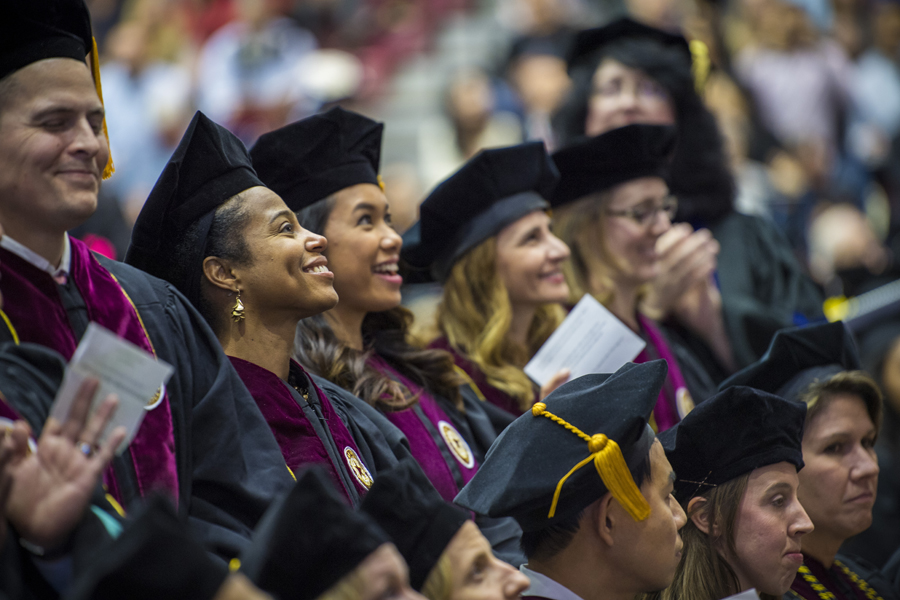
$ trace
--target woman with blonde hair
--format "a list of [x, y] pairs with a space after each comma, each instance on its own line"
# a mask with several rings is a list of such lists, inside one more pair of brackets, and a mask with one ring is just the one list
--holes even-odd
[[661, 270], [656, 244], [660, 237], [670, 229], [679, 202], [670, 194], [667, 182], [670, 155], [675, 144], [674, 130], [669, 126], [647, 125], [629, 125], [580, 142], [555, 153], [553, 157], [562, 177], [553, 198], [556, 211], [553, 230], [571, 249], [571, 258], [564, 267], [572, 304], [586, 294], [592, 294], [621, 321], [646, 342], [644, 350], [635, 358], [635, 363], [664, 358], [668, 364], [668, 375], [653, 415], [654, 427], [660, 432], [674, 425], [694, 407], [693, 399], [702, 400], [715, 392], [715, 386], [699, 361], [687, 347], [675, 345], [671, 339], [664, 336], [658, 325], [639, 311], [639, 304], [648, 287]]
[[518, 417], [569, 377], [565, 369], [538, 390], [522, 369], [566, 315], [561, 303], [567, 300], [568, 290], [562, 270], [569, 248], [550, 231], [549, 201], [559, 176], [541, 141], [521, 145], [482, 151], [436, 188], [420, 206], [421, 220], [407, 233], [401, 257], [412, 266], [428, 270], [431, 277], [443, 283], [443, 296], [436, 315], [439, 337], [430, 347], [450, 351], [457, 366], [469, 376], [487, 401]]

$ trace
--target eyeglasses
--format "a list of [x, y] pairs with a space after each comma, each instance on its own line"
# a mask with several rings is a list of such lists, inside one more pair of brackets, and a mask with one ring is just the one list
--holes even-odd
[[642, 226], [648, 226], [655, 221], [657, 214], [661, 212], [665, 214], [671, 222], [674, 218], [678, 207], [677, 197], [669, 196], [663, 200], [661, 204], [657, 205], [653, 205], [646, 203], [637, 206], [630, 209], [617, 211], [607, 210], [606, 214], [610, 216], [628, 218]]

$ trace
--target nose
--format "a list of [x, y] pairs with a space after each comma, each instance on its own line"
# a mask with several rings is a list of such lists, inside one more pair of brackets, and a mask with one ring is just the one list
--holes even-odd
[[402, 246], [402, 237], [391, 227], [386, 225], [385, 228], [386, 229], [381, 241], [381, 248], [388, 251], [399, 251]]
[[[102, 132], [95, 132], [94, 128], [86, 117], [81, 117], [73, 128], [73, 136], [69, 148], [72, 153], [85, 155], [92, 158], [100, 153], [102, 149], [106, 148], [106, 142]], [[105, 158], [100, 166], [101, 168], [105, 165]]]
[[500, 560], [495, 558], [505, 571], [505, 576], [503, 586], [503, 594], [504, 598], [512, 600], [518, 598], [530, 586], [530, 582], [527, 576], [508, 564]]
[[792, 501], [795, 507], [794, 512], [794, 518], [792, 523], [789, 528], [789, 535], [793, 537], [799, 537], [813, 531], [814, 529], [814, 525], [800, 502], [796, 498]]
[[569, 258], [571, 253], [567, 244], [551, 233], [550, 238], [551, 243], [550, 248], [550, 259], [556, 261], [561, 261]]
[[669, 500], [673, 506], [672, 510], [673, 514], [673, 518], [676, 524], [677, 529], [679, 530], [683, 528], [687, 521], [686, 513], [678, 502], [674, 497], [670, 495]]
[[650, 232], [655, 236], [660, 236], [668, 231], [672, 226], [672, 222], [667, 213], [664, 210], [660, 209], [654, 213], [650, 227]]
[[316, 234], [304, 229], [306, 234], [305, 245], [306, 250], [312, 252], [317, 252], [322, 253], [328, 246], [327, 240], [323, 235]]
[[859, 445], [856, 451], [856, 457], [855, 464], [851, 466], [850, 475], [851, 479], [856, 480], [860, 480], [877, 477], [880, 471], [876, 455], [874, 451]]

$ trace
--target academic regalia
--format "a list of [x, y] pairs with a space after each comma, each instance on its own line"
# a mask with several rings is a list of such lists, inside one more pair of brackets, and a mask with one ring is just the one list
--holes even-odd
[[394, 468], [379, 474], [370, 492], [363, 502], [362, 511], [366, 513], [386, 532], [407, 562], [411, 587], [417, 591], [421, 590], [428, 576], [458, 531], [471, 517], [470, 513], [443, 500], [413, 458], [407, 458]]
[[262, 589], [282, 599], [303, 600], [315, 600], [347, 575], [383, 544], [390, 543], [389, 537], [371, 518], [361, 511], [353, 511], [334, 489], [327, 474], [316, 464], [298, 474], [297, 483], [287, 495], [274, 503], [261, 522], [252, 544], [241, 556], [241, 571]]
[[[669, 160], [675, 146], [674, 128], [660, 125], [628, 125], [570, 145], [554, 153], [553, 158], [561, 174], [561, 179], [552, 200], [553, 206], [563, 206], [638, 178], [656, 177], [669, 181]], [[636, 332], [648, 344], [634, 362], [663, 359], [669, 364], [668, 379], [662, 390], [654, 415], [653, 426], [662, 432], [676, 423], [693, 408], [694, 404], [703, 400], [715, 391], [715, 385], [701, 363], [688, 347], [663, 334], [658, 324], [638, 312], [640, 330]]]
[[117, 539], [108, 542], [94, 553], [91, 561], [75, 581], [65, 596], [66, 600], [99, 600], [127, 598], [136, 600], [155, 598], [212, 600], [228, 575], [228, 566], [211, 558], [199, 543], [192, 538], [168, 501], [160, 496], [154, 496], [136, 515]]
[[[250, 152], [255, 168], [264, 183], [281, 196], [292, 210], [300, 211], [342, 189], [359, 184], [380, 185], [379, 170], [383, 124], [338, 107], [262, 135]], [[423, 390], [419, 411], [385, 414], [386, 419], [399, 429], [406, 438], [411, 452], [439, 490], [451, 499], [468, 479], [496, 436], [492, 420], [465, 386], [462, 391], [466, 411], [461, 411], [448, 401]], [[478, 520], [478, 524], [498, 555], [511, 562], [521, 562], [521, 554], [518, 549], [518, 528], [509, 520]], [[389, 376], [404, 380], [415, 392], [421, 389], [379, 357], [373, 357], [376, 368], [389, 372]]]
[[[200, 281], [204, 256], [202, 243], [197, 243], [189, 257], [176, 257], [174, 253], [179, 238], [190, 228], [197, 228], [200, 241], [206, 239], [216, 210], [230, 198], [249, 188], [263, 185], [254, 172], [247, 151], [236, 137], [198, 111], [136, 221], [133, 243], [128, 252], [127, 261], [164, 278], [180, 289], [197, 305], [201, 302]], [[330, 402], [296, 362], [291, 365], [292, 382], [284, 382], [272, 373], [251, 363], [232, 357], [231, 361], [274, 434], [289, 469], [293, 471], [305, 464], [314, 462], [326, 465], [336, 485], [343, 490], [351, 504], [357, 505], [372, 481], [370, 471], [360, 457], [360, 449], [341, 420], [336, 418]], [[309, 400], [302, 398], [301, 389], [306, 389]]]
[[527, 567], [527, 565], [520, 566], [520, 571], [529, 578], [530, 586], [519, 596], [523, 599], [534, 600], [582, 600], [579, 596], [561, 584], [540, 573], [533, 571]]
[[[838, 554], [831, 567], [827, 568], [818, 561], [804, 553], [804, 563], [794, 580], [789, 591], [783, 596], [784, 600], [822, 600], [824, 595], [833, 600], [898, 600], [900, 593], [882, 573], [879, 569], [859, 558]], [[824, 586], [825, 589], [816, 589], [816, 586]]]
[[659, 439], [677, 476], [673, 494], [683, 506], [693, 497], [759, 468], [782, 462], [789, 462], [799, 471], [804, 466], [801, 445], [807, 406], [756, 389], [742, 386], [735, 386], [726, 389], [701, 404], [674, 427], [660, 434]]
[[[445, 281], [455, 264], [471, 250], [519, 219], [535, 211], [547, 211], [550, 206], [549, 200], [559, 179], [559, 175], [542, 142], [531, 142], [515, 146], [485, 150], [479, 153], [434, 189], [420, 206], [420, 220], [405, 233], [401, 258], [416, 271], [413, 275], [417, 280]], [[483, 373], [474, 363], [466, 358], [466, 349], [454, 347], [446, 337], [441, 337], [431, 343], [430, 347], [449, 351], [458, 367], [466, 373], [487, 401], [515, 416], [521, 415], [519, 401], [489, 384]]]
[[[473, 362], [468, 360], [464, 355], [451, 346], [446, 337], [439, 337], [429, 344], [429, 348], [444, 350], [451, 354], [455, 363], [471, 380], [486, 401], [515, 417], [521, 416], [522, 412], [517, 399], [489, 384], [485, 375]], [[538, 394], [535, 393], [534, 402], [538, 400]]]

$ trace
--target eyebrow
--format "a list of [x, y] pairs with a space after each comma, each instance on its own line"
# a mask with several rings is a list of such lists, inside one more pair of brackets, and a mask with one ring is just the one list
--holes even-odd
[[[77, 109], [65, 106], [59, 106], [57, 105], [44, 108], [36, 112], [33, 116], [34, 119], [39, 120], [48, 116], [56, 114], [64, 114], [69, 115], [81, 112]], [[87, 111], [88, 116], [98, 116], [102, 117], [106, 114], [104, 108], [100, 106]]]
[[277, 213], [270, 219], [269, 224], [271, 224], [279, 218], [289, 216], [293, 214], [292, 210], [287, 209], [283, 209]]
[[790, 484], [786, 482], [777, 482], [768, 487], [766, 491], [767, 494], [775, 491], [779, 491], [784, 490], [789, 492], [793, 489]]
[[[366, 202], [363, 202], [355, 206], [353, 210], [354, 212], [364, 210], [375, 211], [379, 209], [374, 205]], [[384, 208], [384, 212], [390, 212], [390, 205], [387, 203], [385, 203]]]

